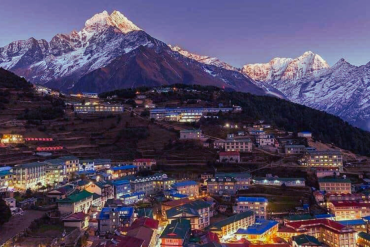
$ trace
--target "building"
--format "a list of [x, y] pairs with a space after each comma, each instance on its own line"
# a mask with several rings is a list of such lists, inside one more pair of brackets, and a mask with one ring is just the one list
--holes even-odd
[[3, 199], [8, 207], [11, 208], [15, 208], [16, 206], [16, 199], [14, 198], [3, 198]]
[[111, 159], [94, 159], [94, 162], [95, 170], [109, 169], [111, 166]]
[[236, 190], [241, 190], [248, 189], [248, 187], [251, 183], [251, 177], [250, 173], [246, 172], [227, 173], [221, 173], [219, 172], [215, 174], [215, 177], [221, 177], [234, 178], [236, 181]]
[[325, 191], [328, 193], [351, 193], [351, 181], [350, 179], [332, 178], [321, 178], [318, 180], [319, 184], [320, 191]]
[[1, 137], [0, 143], [5, 144], [20, 144], [25, 143], [25, 141], [23, 137], [23, 135], [17, 134], [3, 134], [2, 139]]
[[97, 218], [98, 220], [98, 230], [101, 236], [108, 232], [112, 233], [117, 229], [121, 227], [127, 227], [131, 225], [133, 221], [134, 211], [133, 207], [125, 207], [119, 206], [121, 207], [104, 207], [101, 211]]
[[223, 143], [221, 144], [223, 147], [225, 151], [232, 151], [247, 152], [251, 152], [252, 150], [252, 143], [251, 139], [247, 138], [227, 138], [226, 140], [222, 141]]
[[303, 132], [298, 132], [297, 136], [300, 137], [307, 138], [311, 138], [312, 137], [312, 133], [307, 131], [301, 131]]
[[166, 211], [165, 215], [167, 219], [171, 222], [174, 220], [181, 218], [186, 219], [190, 221], [191, 227], [192, 230], [199, 229], [203, 229], [208, 226], [209, 226], [210, 222], [210, 209], [211, 205], [208, 203], [202, 200], [196, 200], [180, 206], [172, 208]]
[[56, 159], [53, 159], [45, 161], [46, 163], [54, 165], [61, 165], [65, 166], [65, 174], [68, 176], [70, 176], [75, 173], [79, 171], [79, 158], [78, 158], [74, 156], [63, 156]]
[[365, 232], [359, 232], [358, 235], [357, 241], [358, 247], [370, 247], [370, 234], [369, 234]]
[[124, 108], [122, 105], [104, 104], [100, 104], [96, 105], [88, 105], [74, 106], [74, 112], [79, 113], [120, 113], [124, 112]]
[[151, 170], [153, 165], [154, 167], [156, 164], [156, 160], [154, 159], [136, 159], [133, 161], [133, 165], [134, 165], [140, 170], [146, 169]]
[[133, 192], [128, 194], [126, 194], [120, 197], [123, 201], [125, 205], [131, 205], [143, 200], [145, 196], [145, 193], [141, 191], [137, 192]]
[[300, 234], [302, 235], [294, 236], [292, 238], [292, 247], [316, 247], [322, 246], [321, 242], [316, 238], [312, 236], [304, 234]]
[[109, 182], [113, 185], [114, 191], [114, 198], [116, 198], [117, 199], [122, 197], [123, 196], [131, 193], [131, 187], [130, 182], [131, 181], [122, 179], [123, 180], [116, 180]]
[[33, 190], [39, 189], [42, 185], [45, 185], [46, 175], [46, 166], [47, 164], [43, 162], [35, 162], [31, 163], [28, 163], [14, 166], [10, 171], [13, 175], [13, 184], [15, 188], [21, 190], [26, 191], [29, 187], [32, 191]]
[[12, 171], [11, 173], [12, 168], [8, 166], [4, 167], [0, 167], [0, 193], [5, 192], [11, 189], [12, 189], [13, 182]]
[[174, 220], [169, 224], [166, 226], [159, 238], [160, 246], [161, 247], [177, 247], [186, 246], [188, 243], [190, 238], [191, 230], [191, 225], [189, 220], [183, 219], [179, 218], [181, 219]]
[[181, 206], [186, 204], [190, 202], [191, 202], [189, 198], [184, 198], [182, 199], [176, 200], [164, 202], [162, 202], [161, 209], [161, 210], [164, 215], [162, 216], [166, 217], [165, 212], [170, 209], [172, 208]]
[[186, 195], [189, 197], [198, 197], [199, 195], [199, 187], [196, 181], [183, 181], [182, 182], [178, 182], [173, 184], [172, 186], [177, 192], [181, 194]]
[[249, 226], [245, 229], [241, 228], [235, 233], [238, 239], [244, 238], [251, 242], [255, 242], [260, 243], [260, 242], [269, 243], [273, 242], [272, 240], [276, 237], [278, 229], [278, 222], [271, 220], [257, 220], [254, 224]]
[[315, 168], [322, 169], [329, 169], [333, 171], [343, 171], [343, 158], [341, 152], [339, 151], [334, 150], [320, 151], [310, 150], [312, 151], [307, 151], [304, 157], [301, 161], [302, 165]]
[[237, 185], [236, 187], [237, 182], [235, 178], [229, 177], [214, 177], [216, 178], [211, 178], [207, 179], [207, 192], [210, 194], [217, 195], [221, 195], [225, 194], [229, 195], [233, 195], [235, 194], [237, 190]]
[[[309, 235], [315, 237], [321, 242], [331, 247], [340, 247], [344, 246], [351, 247], [356, 247], [356, 231], [351, 228], [334, 221], [326, 219], [316, 219], [312, 220], [308, 220], [291, 222], [286, 223], [285, 226], [286, 228], [290, 229], [290, 237], [297, 236], [303, 234]], [[288, 236], [286, 235], [281, 235], [280, 237]], [[280, 229], [277, 235], [279, 236]]]
[[180, 130], [180, 140], [200, 140], [204, 138], [201, 130], [197, 129], [199, 130]]
[[267, 209], [268, 201], [266, 198], [262, 197], [240, 197], [236, 199], [236, 205], [234, 208], [234, 213], [240, 213], [248, 211], [253, 211], [256, 219], [267, 219]]
[[91, 193], [95, 193], [101, 196], [101, 200], [103, 204], [109, 199], [115, 198], [114, 197], [114, 190], [113, 185], [110, 184], [104, 181], [99, 181], [101, 182], [90, 182], [90, 183], [86, 185], [85, 190], [89, 191]]
[[242, 228], [246, 228], [251, 225], [255, 223], [255, 216], [253, 212], [251, 211], [246, 211], [227, 218], [211, 225], [206, 228], [207, 231], [210, 231], [216, 234], [220, 238], [227, 238], [238, 231], [238, 229]]
[[156, 174], [150, 176], [144, 177], [133, 177], [129, 178], [132, 192], [144, 192], [146, 196], [147, 195], [154, 194], [154, 193], [166, 190], [172, 188], [172, 186], [175, 182], [175, 180], [167, 177], [167, 175], [165, 174], [156, 173]]
[[107, 172], [107, 173], [112, 175], [112, 179], [115, 179], [120, 178], [125, 176], [134, 175], [137, 173], [137, 167], [134, 165], [121, 165], [123, 166], [119, 166], [111, 167]]
[[291, 155], [295, 155], [304, 154], [306, 151], [306, 147], [303, 145], [286, 145], [284, 146], [285, 150], [285, 154]]
[[46, 165], [45, 173], [46, 177], [45, 180], [45, 184], [47, 184], [52, 186], [56, 186], [58, 185], [67, 179], [66, 170], [66, 166], [62, 163], [50, 163], [47, 161], [45, 161]]
[[158, 108], [154, 109], [150, 109], [150, 118], [152, 118], [156, 120], [164, 120], [184, 122], [197, 122], [203, 116], [209, 114], [216, 114], [220, 112], [224, 112], [225, 113], [229, 112], [233, 110], [233, 108]]
[[227, 151], [223, 152], [220, 152], [219, 155], [219, 162], [236, 163], [240, 163], [240, 155], [239, 151]]
[[301, 178], [287, 178], [269, 177], [257, 177], [253, 179], [253, 183], [257, 185], [279, 186], [281, 186], [284, 184], [288, 187], [304, 187], [305, 185], [305, 179]]
[[370, 203], [368, 202], [346, 201], [332, 201], [327, 203], [327, 205], [331, 213], [335, 215], [335, 219], [338, 220], [345, 220], [360, 219], [364, 217], [370, 216]]
[[95, 167], [94, 160], [87, 159], [85, 160], [80, 160], [79, 163], [79, 171], [94, 171], [95, 169]]
[[257, 146], [274, 146], [275, 144], [275, 140], [274, 135], [268, 134], [263, 134], [265, 135], [260, 135], [256, 136], [256, 142]]
[[89, 223], [89, 216], [86, 214], [82, 212], [78, 212], [67, 216], [68, 217], [63, 218], [62, 221], [64, 225], [64, 227], [71, 227], [81, 229], [79, 230], [85, 229], [88, 227]]
[[67, 197], [63, 199], [59, 200], [57, 200], [58, 210], [60, 211], [61, 215], [64, 215], [76, 213], [80, 212], [87, 213], [91, 206], [93, 201], [93, 193], [87, 192], [89, 191], [84, 190], [84, 191], [74, 194], [70, 195]]
[[87, 92], [83, 92], [82, 95], [83, 97], [90, 98], [95, 98], [95, 99], [99, 98], [98, 95], [98, 93]]

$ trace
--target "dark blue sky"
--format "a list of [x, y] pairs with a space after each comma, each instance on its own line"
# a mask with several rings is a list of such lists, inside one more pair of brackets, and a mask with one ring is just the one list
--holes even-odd
[[370, 61], [370, 18], [369, 14], [370, 0], [311, 0], [307, 1], [293, 0], [144, 0], [65, 0], [61, 1], [53, 0], [1, 0], [0, 15], [0, 47], [14, 40], [26, 39], [30, 37], [49, 40], [57, 33], [68, 33], [74, 29], [79, 30], [84, 26], [84, 22], [96, 13], [106, 10], [110, 13], [114, 10], [118, 10], [141, 28], [154, 37], [170, 44], [176, 44], [192, 52], [204, 55], [215, 56], [233, 65], [238, 66], [249, 63], [267, 62], [274, 57], [296, 57], [309, 50], [319, 54], [332, 65], [342, 57], [351, 63], [357, 65], [365, 64]]

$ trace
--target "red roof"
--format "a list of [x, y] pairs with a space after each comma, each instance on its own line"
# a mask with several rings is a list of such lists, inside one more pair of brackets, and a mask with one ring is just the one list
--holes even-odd
[[313, 220], [309, 220], [301, 221], [289, 222], [285, 224], [287, 225], [285, 226], [290, 227], [296, 230], [301, 230], [305, 228], [315, 227], [320, 226], [325, 227], [328, 229], [335, 231], [340, 232], [343, 230], [348, 229], [347, 227], [335, 221], [330, 220], [326, 219], [315, 219]]
[[238, 151], [228, 151], [224, 152], [220, 152], [219, 155], [222, 156], [239, 156], [240, 154], [240, 152]]
[[127, 236], [116, 236], [115, 235], [114, 240], [118, 242], [116, 246], [117, 247], [142, 247], [144, 242], [144, 240], [135, 237]]
[[75, 213], [70, 215], [63, 219], [63, 221], [81, 221], [85, 220], [86, 216], [86, 214], [82, 212], [77, 212], [79, 213]]
[[143, 226], [146, 227], [153, 229], [158, 229], [159, 223], [159, 222], [160, 221], [149, 218], [141, 217], [143, 218], [139, 218], [134, 221], [131, 226], [130, 229], [132, 229]]

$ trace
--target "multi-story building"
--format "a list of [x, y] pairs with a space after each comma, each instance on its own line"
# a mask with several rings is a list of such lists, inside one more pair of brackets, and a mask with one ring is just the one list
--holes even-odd
[[140, 170], [146, 169], [151, 170], [153, 165], [154, 167], [156, 164], [156, 160], [154, 159], [136, 159], [133, 161], [133, 165], [134, 165]]
[[319, 187], [321, 191], [325, 191], [329, 193], [351, 193], [351, 181], [350, 179], [332, 178], [321, 178], [317, 181], [319, 182]]
[[338, 220], [343, 220], [360, 219], [364, 217], [370, 216], [370, 203], [368, 202], [346, 201], [332, 201], [327, 203], [327, 205], [330, 211], [335, 215], [335, 219]]
[[192, 230], [199, 229], [203, 229], [208, 226], [209, 226], [210, 222], [210, 209], [211, 205], [208, 203], [202, 200], [196, 200], [180, 206], [172, 208], [166, 211], [166, 217], [170, 222], [179, 218], [182, 218], [190, 220], [191, 228]]
[[97, 105], [78, 105], [74, 106], [74, 112], [79, 113], [121, 113], [124, 111], [124, 107], [122, 105], [104, 104], [101, 104]]
[[195, 129], [193, 130], [180, 130], [180, 140], [201, 140], [203, 137], [202, 131], [199, 129]]
[[13, 186], [17, 189], [22, 190], [26, 190], [29, 188], [32, 190], [38, 189], [42, 186], [39, 185], [45, 185], [46, 173], [46, 169], [47, 163], [41, 162], [34, 162], [32, 163], [28, 163], [14, 166], [10, 171], [13, 175]]
[[316, 238], [312, 236], [304, 234], [300, 234], [302, 235], [294, 236], [292, 238], [292, 247], [319, 247], [323, 246], [321, 242]]
[[84, 191], [74, 194], [72, 194], [65, 198], [60, 200], [57, 200], [58, 210], [60, 211], [61, 215], [65, 215], [75, 213], [82, 212], [87, 213], [91, 206], [93, 201], [93, 193], [87, 192], [89, 191], [84, 190]]
[[131, 187], [130, 182], [131, 181], [122, 179], [123, 180], [117, 180], [109, 182], [113, 185], [114, 191], [114, 198], [116, 198], [117, 199], [122, 197], [123, 196], [131, 193]]
[[236, 190], [241, 190], [248, 189], [248, 187], [251, 183], [251, 177], [250, 173], [246, 172], [225, 173], [221, 172], [220, 174], [220, 172], [215, 174], [215, 177], [225, 177], [234, 178], [236, 181]]
[[13, 169], [10, 167], [1, 167], [0, 170], [0, 194], [1, 192], [5, 192], [7, 191], [12, 187], [13, 181], [11, 169]]
[[94, 171], [95, 169], [95, 167], [94, 160], [88, 159], [84, 160], [79, 160], [79, 171]]
[[182, 182], [178, 182], [173, 184], [172, 187], [179, 193], [185, 195], [189, 197], [195, 197], [199, 196], [199, 187], [196, 181], [182, 181]]
[[249, 226], [245, 229], [241, 228], [235, 233], [238, 239], [244, 238], [252, 242], [262, 242], [267, 243], [272, 242], [275, 237], [276, 237], [278, 229], [278, 222], [271, 220], [256, 220], [255, 224]]
[[74, 156], [63, 156], [56, 159], [47, 160], [46, 162], [49, 164], [58, 165], [64, 165], [65, 167], [65, 173], [67, 176], [71, 176], [73, 174], [78, 172], [79, 170], [79, 158], [78, 158]]
[[66, 166], [62, 163], [50, 163], [47, 161], [44, 162], [47, 163], [45, 171], [46, 178], [45, 179], [45, 184], [48, 184], [52, 186], [57, 186], [67, 178], [66, 173]]
[[1, 137], [0, 143], [5, 144], [20, 144], [25, 142], [23, 135], [17, 134], [3, 134], [2, 139]]
[[113, 185], [103, 181], [99, 181], [101, 182], [90, 182], [90, 183], [86, 185], [85, 190], [89, 192], [97, 194], [101, 196], [101, 200], [103, 204], [109, 199], [115, 198], [114, 197], [114, 190]]
[[210, 114], [216, 114], [220, 112], [220, 111], [225, 113], [229, 112], [233, 110], [233, 108], [159, 108], [155, 109], [151, 109], [150, 112], [150, 118], [152, 118], [158, 120], [169, 120], [183, 122], [197, 122], [203, 115]]
[[236, 193], [237, 189], [236, 183], [237, 183], [236, 179], [231, 177], [214, 177], [216, 178], [211, 178], [207, 179], [207, 191], [209, 194], [218, 195], [228, 194], [229, 195], [233, 195]]
[[359, 232], [358, 235], [357, 242], [357, 246], [360, 247], [370, 247], [370, 234], [369, 234], [365, 232]]
[[[356, 247], [356, 231], [351, 228], [334, 221], [326, 219], [315, 219], [313, 220], [307, 220], [291, 222], [286, 223], [285, 227], [290, 230], [289, 236], [297, 236], [302, 234], [306, 234], [312, 236], [316, 238], [321, 242], [322, 242], [330, 247], [343, 247], [341, 246], [350, 247]], [[280, 229], [278, 232], [278, 236], [284, 238], [288, 236], [285, 231], [280, 234]]]
[[131, 186], [131, 190], [134, 192], [139, 192], [141, 191], [145, 193], [145, 195], [148, 195], [165, 190], [170, 189], [175, 180], [167, 177], [167, 175], [165, 174], [156, 173], [156, 174], [150, 176], [144, 177], [133, 177], [129, 178]]
[[121, 206], [117, 207], [104, 207], [101, 211], [97, 218], [98, 220], [98, 230], [101, 236], [108, 232], [112, 233], [117, 229], [120, 227], [127, 227], [131, 225], [134, 219], [134, 208], [132, 207], [124, 207]]
[[260, 135], [256, 136], [256, 142], [257, 146], [274, 146], [275, 144], [275, 140], [274, 135], [268, 134], [263, 134], [265, 135]]
[[169, 224], [166, 226], [159, 238], [160, 243], [160, 247], [174, 247], [187, 246], [188, 243], [190, 238], [191, 230], [191, 225], [189, 220], [183, 219], [179, 218], [181, 219], [174, 220]]
[[289, 187], [304, 187], [305, 185], [305, 179], [301, 178], [287, 178], [269, 177], [257, 177], [253, 178], [253, 183], [259, 185], [277, 186], [281, 186], [284, 184]]
[[207, 227], [206, 230], [214, 233], [218, 235], [219, 238], [225, 237], [229, 237], [230, 236], [238, 231], [238, 229], [242, 228], [244, 229], [251, 225], [255, 223], [255, 216], [253, 212], [251, 211], [246, 211], [227, 218], [223, 220], [217, 222]]
[[109, 174], [111, 174], [112, 178], [113, 179], [117, 179], [125, 176], [134, 175], [137, 173], [137, 167], [134, 165], [121, 165], [123, 166], [118, 166], [112, 167], [106, 172]]
[[285, 154], [291, 155], [295, 155], [304, 154], [306, 151], [306, 147], [303, 145], [286, 145], [284, 146], [285, 150]]
[[247, 138], [228, 138], [223, 141], [223, 146], [225, 151], [232, 151], [247, 152], [251, 152], [252, 150], [252, 143], [251, 139]]
[[320, 151], [316, 151], [310, 150], [312, 151], [307, 151], [304, 157], [301, 161], [301, 164], [305, 166], [321, 169], [330, 169], [334, 171], [343, 171], [343, 159], [342, 154], [340, 151], [334, 150]]
[[240, 197], [236, 199], [236, 204], [234, 208], [234, 213], [239, 213], [249, 211], [253, 211], [256, 219], [267, 219], [267, 209], [268, 201], [266, 198], [262, 197]]
[[109, 169], [111, 166], [111, 159], [94, 159], [94, 164], [95, 170]]

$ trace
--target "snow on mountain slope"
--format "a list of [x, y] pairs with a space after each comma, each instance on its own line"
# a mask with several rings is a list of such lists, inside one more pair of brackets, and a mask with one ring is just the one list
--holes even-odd
[[212, 65], [223, 68], [229, 70], [238, 71], [238, 69], [218, 59], [218, 58], [207, 56], [195, 54], [185, 50], [178, 46], [173, 46], [169, 45], [169, 46], [172, 50], [177, 52], [184, 56], [195, 60], [201, 63]]
[[370, 62], [366, 65], [358, 67], [350, 64], [343, 59], [339, 61], [331, 68], [320, 56], [311, 52], [305, 52], [303, 55], [295, 59], [287, 58], [278, 58], [272, 59], [268, 64], [259, 64], [245, 65], [241, 71], [256, 81], [258, 86], [268, 85], [279, 90], [291, 101], [324, 111], [338, 116], [354, 125], [365, 129], [370, 130]]

